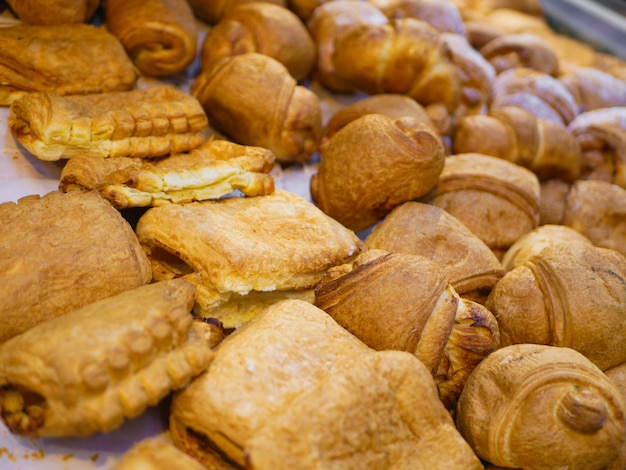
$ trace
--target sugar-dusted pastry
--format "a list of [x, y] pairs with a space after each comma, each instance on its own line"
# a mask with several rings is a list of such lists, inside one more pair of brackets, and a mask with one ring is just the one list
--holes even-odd
[[7, 3], [18, 18], [23, 22], [27, 24], [42, 25], [61, 25], [73, 23], [85, 23], [89, 21], [95, 13], [102, 0], [7, 0]]
[[70, 158], [62, 170], [59, 187], [61, 191], [66, 192], [74, 189], [85, 190], [95, 189], [116, 208], [140, 207], [214, 199], [239, 191], [248, 196], [265, 195], [274, 191], [274, 178], [268, 173], [273, 169], [275, 157], [271, 151], [263, 148], [244, 146], [227, 141], [210, 138], [199, 147], [188, 152], [170, 155], [159, 159], [148, 159], [125, 157], [99, 159], [77, 156]]
[[626, 107], [626, 81], [618, 78], [608, 73], [593, 67], [571, 66], [562, 71], [557, 77], [568, 89], [578, 104], [581, 113], [597, 109], [611, 107]]
[[[220, 22], [224, 15], [231, 9], [243, 4], [255, 2], [259, 0], [186, 0], [192, 9], [196, 18], [205, 22], [210, 25], [214, 25]], [[263, 0], [265, 1], [279, 6], [286, 7], [287, 3], [286, 0]]]
[[598, 470], [606, 468], [618, 455], [626, 437], [625, 404], [619, 391], [602, 371], [581, 354], [569, 348], [529, 344], [522, 344], [500, 348], [489, 355], [470, 375], [459, 401], [456, 420], [458, 428], [477, 454], [484, 460], [504, 467], [545, 469], [566, 468], [573, 470]]
[[52, 192], [42, 196], [26, 196], [16, 203], [7, 202], [0, 205], [0, 237], [3, 241], [0, 247], [0, 289], [3, 300], [0, 306], [0, 343], [39, 324], [95, 301], [150, 282], [152, 275], [149, 262], [130, 225], [115, 209], [96, 192], [79, 192], [68, 194]]
[[250, 52], [256, 52], [270, 56], [282, 63], [296, 80], [301, 81], [309, 76], [316, 62], [316, 46], [306, 26], [297, 15], [287, 8], [267, 2], [252, 2], [238, 5], [230, 9], [216, 25], [208, 31], [203, 41], [201, 51], [201, 68], [208, 71], [223, 58]]
[[382, 114], [375, 113], [364, 115], [346, 125], [325, 142], [320, 151], [321, 160], [317, 172], [311, 177], [310, 186], [312, 199], [324, 212], [352, 230], [361, 231], [381, 220], [396, 206], [424, 195], [436, 185], [444, 164], [445, 154], [441, 138], [431, 127], [423, 123], [420, 119], [408, 116], [395, 119]]
[[[171, 441], [164, 436], [158, 436], [146, 438], [138, 442], [122, 455], [118, 461], [113, 465], [112, 470], [162, 470], [170, 468], [176, 468], [184, 470], [207, 470], [204, 465], [176, 447]], [[212, 467], [209, 467], [213, 470], [218, 470]]]
[[87, 94], [128, 90], [134, 86], [138, 77], [137, 71], [118, 39], [104, 28], [85, 24], [41, 25], [15, 24], [17, 25], [0, 28], [0, 106], [8, 106], [15, 100], [30, 92], [37, 91], [49, 91], [60, 95], [77, 94]]
[[144, 73], [153, 76], [165, 76], [182, 72], [195, 60], [197, 51], [197, 32], [194, 13], [186, 0], [105, 0], [104, 9], [107, 27], [119, 40], [136, 66]]
[[539, 206], [540, 188], [537, 176], [529, 170], [517, 164], [495, 157], [477, 153], [467, 153], [448, 156], [436, 187], [421, 201], [431, 203], [445, 210], [458, 219], [490, 247], [499, 258], [520, 236], [536, 227], [539, 222]]
[[148, 158], [183, 152], [196, 148], [206, 140], [203, 133], [208, 127], [207, 117], [199, 102], [191, 95], [168, 85], [156, 85], [148, 88], [121, 92], [100, 93], [83, 96], [61, 96], [55, 93], [45, 92], [31, 93], [12, 103], [8, 122], [12, 135], [26, 149], [41, 160], [53, 161], [77, 156], [88, 157], [133, 157]]
[[518, 33], [516, 34], [505, 34], [493, 39], [480, 48], [480, 54], [493, 65], [497, 73], [514, 68], [521, 67], [536, 70], [556, 77], [560, 71], [559, 57], [549, 43], [541, 37], [531, 33]]
[[494, 316], [480, 304], [461, 298], [451, 285], [444, 271], [434, 262], [424, 256], [405, 253], [393, 253], [382, 250], [368, 249], [360, 254], [353, 262], [330, 269], [327, 275], [315, 288], [315, 304], [333, 317], [338, 323], [375, 350], [398, 350], [411, 352], [426, 365], [437, 382], [440, 398], [447, 408], [453, 409], [468, 375], [479, 362], [499, 345], [499, 330]]
[[313, 288], [330, 267], [346, 262], [361, 251], [362, 243], [353, 232], [345, 228], [302, 197], [284, 190], [278, 190], [268, 196], [236, 197], [198, 203], [172, 204], [149, 209], [138, 221], [136, 232], [150, 259], [155, 279], [182, 277], [196, 285], [198, 290], [195, 313], [203, 317], [217, 317], [227, 329], [240, 326], [269, 304], [286, 297], [292, 297], [313, 301]]
[[310, 89], [300, 86], [284, 65], [269, 56], [253, 52], [232, 56], [224, 59], [209, 71], [202, 71], [192, 83], [191, 93], [204, 107], [212, 127], [222, 132], [240, 144], [264, 147], [272, 150], [279, 162], [306, 161], [318, 150], [322, 132], [322, 114], [319, 99]]
[[185, 386], [190, 380], [208, 367], [213, 357], [212, 348], [222, 340], [221, 327], [192, 318], [195, 288], [183, 279], [148, 284], [95, 302], [39, 325], [0, 345], [0, 416], [10, 431], [18, 435], [39, 437], [84, 436], [99, 432], [108, 432], [120, 426], [126, 418], [134, 418], [150, 406], [155, 405], [173, 390]]
[[400, 351], [373, 351], [335, 322], [329, 315], [309, 303], [291, 300], [278, 303], [267, 309], [222, 342], [215, 350], [215, 358], [207, 372], [197, 378], [186, 388], [174, 394], [170, 415], [170, 431], [175, 445], [204, 463], [207, 455], [218, 453], [240, 466], [261, 470], [283, 468], [313, 469], [416, 468], [478, 469], [483, 467], [455, 429], [449, 413], [438, 399], [436, 386], [426, 367], [411, 354]]
[[626, 346], [622, 339], [626, 331], [626, 326], [623, 317], [626, 306], [626, 272], [624, 256], [615, 251], [596, 247], [587, 241], [572, 241], [568, 243], [558, 243], [550, 244], [507, 273], [494, 288], [484, 304], [495, 316], [500, 327], [502, 345], [527, 343], [546, 344], [575, 349], [587, 357], [602, 370], [609, 368], [626, 361]]
[[466, 29], [462, 18], [460, 12], [455, 4], [450, 1], [428, 0], [368, 0], [383, 12], [390, 19], [397, 18], [410, 17], [427, 22], [441, 32], [458, 34], [462, 36], [466, 36]]
[[382, 222], [375, 227], [365, 240], [365, 248], [419, 255], [429, 259], [438, 265], [457, 293], [463, 297], [478, 301], [484, 300], [486, 296], [504, 274], [503, 266], [488, 246], [455, 217], [437, 206], [414, 201], [407, 201], [390, 212]]

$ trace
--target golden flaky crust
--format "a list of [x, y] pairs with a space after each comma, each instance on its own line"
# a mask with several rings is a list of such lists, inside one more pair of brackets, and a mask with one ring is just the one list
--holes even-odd
[[[353, 232], [345, 228], [302, 197], [283, 190], [278, 190], [267, 196], [229, 198], [220, 200], [186, 204], [173, 204], [149, 209], [138, 221], [136, 232], [151, 260], [155, 277], [160, 278], [183, 276], [198, 286], [196, 313], [206, 317], [219, 317], [226, 327], [238, 326], [258, 312], [265, 302], [273, 302], [287, 295], [310, 298], [309, 292], [329, 268], [347, 261], [361, 250], [362, 243]], [[240, 310], [232, 312], [224, 307], [229, 303], [241, 303]], [[263, 294], [269, 299], [263, 301]]]
[[186, 0], [108, 0], [104, 3], [107, 28], [118, 38], [137, 67], [144, 73], [154, 76], [167, 76], [184, 71], [196, 58], [197, 48], [197, 33], [194, 14]]
[[[199, 19], [211, 25], [219, 23], [225, 14], [239, 5], [255, 2], [259, 0], [187, 0], [195, 15]], [[264, 0], [268, 3], [271, 3], [282, 7], [286, 7], [286, 0]]]
[[86, 436], [96, 432], [108, 432], [120, 426], [125, 419], [138, 416], [149, 406], [153, 406], [173, 390], [185, 386], [190, 380], [208, 367], [213, 357], [212, 347], [216, 345], [215, 327], [192, 317], [195, 288], [184, 280], [172, 280], [145, 285], [93, 303], [37, 326], [3, 344], [0, 348], [0, 406], [2, 419], [13, 433], [28, 436]]
[[63, 96], [53, 93], [43, 92], [31, 93], [12, 103], [8, 123], [12, 134], [18, 142], [39, 159], [51, 161], [79, 156], [88, 157], [134, 157], [149, 158], [188, 151], [201, 145], [206, 139], [203, 133], [208, 127], [208, 120], [199, 102], [189, 94], [167, 85], [156, 85], [145, 89], [78, 96]]
[[242, 146], [228, 141], [211, 139], [187, 153], [174, 154], [163, 158], [150, 160], [126, 157], [99, 159], [77, 156], [70, 159], [62, 169], [59, 189], [64, 192], [75, 189], [84, 190], [97, 189], [101, 195], [119, 209], [214, 199], [239, 191], [248, 196], [266, 195], [274, 191], [274, 178], [268, 174], [273, 169], [275, 157], [271, 151], [258, 147]]
[[62, 25], [72, 23], [84, 23], [89, 21], [97, 9], [102, 0], [7, 0], [7, 4], [20, 20], [28, 24], [53, 25]]
[[61, 95], [76, 94], [86, 94], [128, 90], [134, 86], [138, 77], [136, 69], [117, 39], [104, 28], [85, 24], [51, 25], [37, 25], [19, 24], [13, 26], [0, 28], [0, 106], [8, 106], [15, 100], [31, 91], [50, 91]]
[[0, 274], [3, 301], [0, 310], [0, 342], [25, 331], [37, 324], [62, 315], [92, 302], [147, 283], [152, 277], [150, 265], [131, 227], [113, 207], [95, 192], [65, 194], [53, 192], [42, 197], [32, 196], [21, 199], [17, 204], [10, 202], [0, 205], [0, 224], [3, 240], [0, 259]]
[[[175, 446], [164, 435], [143, 439], [134, 445], [113, 465], [112, 470], [160, 470], [170, 468], [177, 468], [183, 470], [206, 470], [206, 467]], [[211, 467], [210, 470], [216, 470]]]
[[560, 71], [559, 59], [556, 53], [548, 42], [536, 35], [528, 33], [519, 33], [517, 34], [506, 34], [496, 37], [480, 48], [480, 54], [493, 65], [497, 73], [514, 68], [520, 67], [533, 69], [556, 77]]
[[446, 468], [483, 468], [458, 435], [447, 412], [437, 397], [436, 387], [425, 366], [410, 354], [397, 351], [374, 352], [340, 326], [321, 310], [305, 302], [283, 301], [266, 310], [221, 343], [209, 370], [173, 398], [170, 417], [174, 443], [202, 461], [210, 443], [237, 464], [257, 469], [290, 468], [308, 469], [321, 468], [435, 468], [445, 459]]
[[311, 90], [297, 84], [284, 65], [269, 56], [253, 52], [225, 58], [210, 71], [201, 72], [192, 83], [191, 94], [197, 98], [204, 108], [212, 126], [241, 144], [264, 147], [272, 150], [279, 162], [302, 161], [309, 159], [318, 149], [322, 131], [322, 114], [319, 99]]

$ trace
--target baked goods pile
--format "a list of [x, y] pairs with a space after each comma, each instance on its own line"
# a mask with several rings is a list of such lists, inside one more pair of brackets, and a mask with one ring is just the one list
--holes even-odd
[[[537, 2], [446, 0], [293, 0], [272, 2], [176, 0], [38, 1], [8, 2], [20, 23], [0, 29], [0, 104], [9, 108], [7, 132], [31, 158], [63, 165], [57, 191], [0, 204], [0, 278], [4, 300], [0, 310], [0, 417], [11, 434], [26, 438], [82, 437], [112, 432], [156, 405], [166, 409], [169, 421], [160, 436], [134, 444], [114, 468], [157, 468], [264, 469], [287, 468], [431, 469], [518, 468], [622, 469], [626, 463], [626, 150], [626, 62], [551, 30]], [[311, 171], [306, 198], [277, 185], [276, 174], [295, 169]], [[187, 91], [173, 85], [180, 79], [189, 83]], [[337, 99], [331, 112], [323, 99]]]

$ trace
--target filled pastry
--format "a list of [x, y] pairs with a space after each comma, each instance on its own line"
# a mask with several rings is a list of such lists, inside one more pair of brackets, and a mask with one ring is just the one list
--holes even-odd
[[481, 464], [458, 433], [448, 412], [439, 400], [435, 383], [425, 366], [411, 354], [400, 351], [373, 351], [339, 325], [327, 314], [311, 304], [295, 300], [286, 300], [269, 307], [219, 344], [210, 368], [173, 397], [170, 415], [170, 431], [175, 445], [202, 462], [214, 459], [216, 454], [240, 467], [260, 469], [295, 468], [302, 469], [337, 468], [439, 468], [444, 460], [446, 469], [482, 469]]
[[182, 277], [197, 286], [198, 292], [194, 312], [197, 316], [218, 318], [227, 329], [239, 327], [268, 305], [284, 298], [297, 298], [313, 302], [313, 289], [330, 267], [346, 262], [361, 251], [362, 243], [353, 232], [345, 228], [302, 197], [284, 190], [278, 190], [267, 196], [225, 198], [217, 201], [182, 204], [171, 204], [149, 209], [138, 221], [136, 232], [150, 259], [155, 280]]
[[61, 96], [55, 93], [45, 92], [31, 93], [12, 103], [8, 123], [12, 134], [17, 141], [36, 157], [42, 160], [53, 161], [77, 156], [90, 157], [133, 157], [148, 158], [188, 151], [201, 145], [206, 139], [203, 133], [208, 127], [207, 117], [199, 102], [189, 94], [168, 85], [157, 85], [147, 88], [121, 92], [100, 93], [83, 96]]
[[271, 151], [258, 147], [243, 146], [224, 140], [211, 138], [199, 147], [187, 153], [174, 154], [163, 158], [146, 160], [141, 158], [122, 157], [101, 159], [77, 156], [70, 159], [62, 169], [59, 189], [64, 192], [75, 189], [84, 190], [95, 189], [116, 208], [141, 207], [214, 199], [239, 191], [247, 196], [265, 195], [274, 191], [274, 178], [268, 174], [273, 169], [275, 157]]
[[194, 300], [195, 287], [182, 279], [148, 284], [95, 302], [39, 325], [0, 345], [0, 416], [11, 432], [24, 436], [42, 437], [87, 436], [97, 432], [108, 432], [120, 426], [125, 419], [136, 417], [148, 407], [155, 405], [173, 390], [185, 386], [192, 378], [206, 369], [213, 358], [212, 348], [222, 339], [220, 327], [193, 318], [191, 312]]
[[116, 37], [104, 28], [80, 23], [63, 25], [39, 25], [19, 24], [0, 28], [0, 106], [9, 106], [12, 102], [30, 92], [39, 91], [53, 92], [60, 95], [87, 94], [129, 90], [134, 86], [138, 78], [138, 72], [121, 44]]
[[149, 262], [130, 225], [114, 208], [95, 191], [67, 193], [52, 192], [42, 196], [26, 196], [16, 203], [7, 202], [0, 205], [0, 238], [4, 241], [0, 247], [0, 290], [3, 300], [0, 306], [0, 343], [35, 326], [102, 298], [109, 297], [123, 291], [136, 288], [151, 281], [152, 275]]
[[75, 23], [85, 23], [90, 20], [100, 5], [102, 0], [8, 0], [6, 2], [18, 18], [23, 22], [28, 24], [45, 25], [61, 25]]

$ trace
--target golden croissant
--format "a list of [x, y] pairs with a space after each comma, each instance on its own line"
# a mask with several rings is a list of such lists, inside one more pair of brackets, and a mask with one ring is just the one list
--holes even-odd
[[519, 33], [515, 34], [505, 34], [493, 39], [480, 48], [480, 54], [493, 65], [498, 74], [506, 70], [520, 67], [532, 69], [553, 76], [557, 76], [560, 71], [560, 65], [559, 58], [549, 42], [534, 34], [528, 33]]

